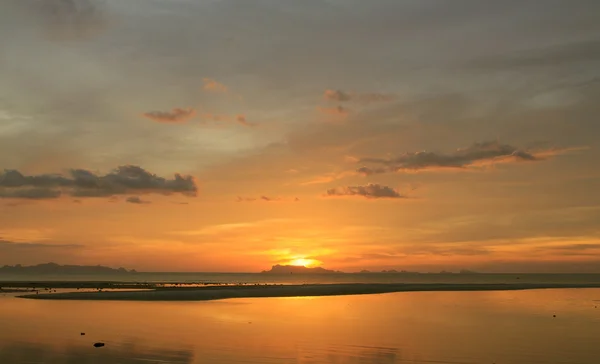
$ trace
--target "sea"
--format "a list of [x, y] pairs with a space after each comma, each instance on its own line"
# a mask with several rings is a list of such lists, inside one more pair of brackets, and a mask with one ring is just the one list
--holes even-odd
[[[189, 364], [210, 363], [379, 363], [484, 364], [600, 364], [600, 288], [507, 291], [409, 292], [348, 296], [265, 298], [238, 298], [214, 301], [182, 302], [80, 301], [29, 300], [10, 293], [0, 294], [0, 364], [27, 363], [75, 364], [118, 363], [124, 364], [173, 363]], [[600, 283], [600, 274], [349, 274], [294, 275], [199, 273], [139, 273], [119, 276], [27, 277], [28, 280], [54, 280], [156, 282], [278, 284], [357, 283]], [[1, 276], [0, 280], [8, 281], [16, 278]], [[100, 342], [106, 346], [93, 347]]]

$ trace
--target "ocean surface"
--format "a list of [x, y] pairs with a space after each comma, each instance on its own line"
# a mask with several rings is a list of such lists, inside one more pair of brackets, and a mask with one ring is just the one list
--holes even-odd
[[139, 272], [141, 273], [129, 274], [88, 275], [14, 275], [0, 274], [0, 281], [18, 281], [22, 280], [31, 281], [99, 281], [140, 282], [214, 283], [235, 284], [241, 283], [250, 284], [295, 284], [336, 283], [480, 283], [574, 283], [600, 283], [600, 274], [470, 274], [448, 273], [374, 273], [286, 274], [236, 273], [153, 273]]
[[[544, 290], [477, 292], [409, 292], [371, 295], [298, 298], [262, 298], [191, 302], [67, 301], [32, 300], [17, 298], [12, 294], [0, 294], [0, 363], [107, 364], [179, 363], [184, 364], [216, 363], [385, 363], [490, 364], [598, 364], [600, 356], [600, 289], [544, 289]], [[96, 341], [107, 345], [101, 348], [92, 347]]]

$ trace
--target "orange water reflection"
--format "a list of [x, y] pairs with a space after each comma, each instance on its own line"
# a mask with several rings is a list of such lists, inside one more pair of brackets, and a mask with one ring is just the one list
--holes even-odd
[[[426, 292], [337, 297], [242, 299], [206, 302], [169, 302], [45, 301], [0, 297], [0, 363], [44, 362], [49, 363], [140, 363], [144, 362], [179, 363], [425, 363], [569, 363], [595, 364], [600, 352], [595, 343], [600, 334], [600, 301], [600, 290], [596, 289], [495, 292]], [[94, 341], [104, 341], [108, 346], [100, 349], [91, 347]]]

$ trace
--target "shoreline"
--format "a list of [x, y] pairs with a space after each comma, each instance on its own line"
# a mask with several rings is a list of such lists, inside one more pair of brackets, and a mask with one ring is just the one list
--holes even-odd
[[[95, 300], [128, 301], [201, 301], [237, 298], [301, 297], [355, 295], [376, 294], [402, 292], [455, 291], [499, 291], [514, 290], [600, 288], [600, 283], [592, 284], [530, 284], [524, 283], [492, 284], [431, 284], [393, 283], [371, 284], [355, 283], [353, 284], [315, 284], [293, 285], [240, 285], [193, 287], [155, 287], [150, 290], [127, 291], [133, 287], [121, 288], [124, 290], [112, 291], [51, 293], [21, 295], [16, 297], [30, 299], [65, 300]], [[139, 284], [136, 288], [142, 288]]]

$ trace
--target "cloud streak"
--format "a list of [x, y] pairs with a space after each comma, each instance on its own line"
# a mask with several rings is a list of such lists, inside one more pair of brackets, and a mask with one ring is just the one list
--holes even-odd
[[149, 204], [152, 202], [144, 200], [143, 200], [138, 196], [131, 196], [126, 199], [127, 204], [128, 203], [137, 204]]
[[[282, 202], [286, 201], [286, 199], [279, 197], [271, 197], [263, 195], [259, 197], [244, 197], [238, 196], [236, 199], [237, 202]], [[299, 198], [295, 197], [292, 201], [296, 201], [295, 202], [299, 201]]]
[[162, 178], [137, 166], [128, 165], [119, 167], [111, 172], [104, 175], [99, 175], [85, 169], [72, 169], [67, 176], [56, 174], [25, 175], [16, 170], [5, 170], [0, 176], [0, 198], [35, 199], [51, 199], [60, 197], [64, 193], [76, 197], [107, 197], [119, 195], [138, 194], [159, 194], [168, 195], [177, 193], [187, 196], [197, 196], [197, 187], [193, 177], [188, 175], [175, 174], [173, 179]]
[[323, 97], [326, 101], [335, 102], [354, 102], [365, 103], [388, 102], [392, 101], [396, 98], [393, 95], [380, 93], [351, 93], [340, 90], [329, 89], [324, 92]]
[[396, 190], [390, 187], [377, 184], [368, 184], [364, 186], [349, 186], [336, 188], [327, 190], [326, 196], [347, 196], [364, 197], [368, 199], [394, 199], [407, 198]]
[[45, 243], [23, 242], [16, 242], [12, 241], [4, 240], [0, 238], [0, 248], [7, 247], [7, 248], [24, 249], [35, 249], [39, 248], [46, 249], [51, 249], [56, 248], [60, 249], [67, 248], [80, 248], [84, 245], [76, 244], [65, 244]]
[[351, 113], [350, 109], [340, 105], [339, 105], [335, 107], [322, 107], [318, 108], [318, 111], [323, 114], [329, 116], [345, 118], [346, 117]]
[[191, 108], [185, 109], [179, 108], [175, 108], [170, 111], [152, 111], [141, 114], [145, 117], [151, 120], [162, 123], [183, 123], [194, 117], [196, 115], [196, 111]]
[[204, 122], [227, 123], [237, 123], [243, 126], [250, 127], [256, 126], [256, 123], [250, 122], [247, 120], [246, 116], [240, 114], [233, 116], [221, 114], [204, 113], [200, 115], [200, 119]]
[[203, 89], [208, 92], [219, 93], [227, 93], [228, 91], [228, 87], [221, 83], [220, 83], [213, 79], [208, 78], [204, 78], [203, 81]]
[[569, 149], [553, 149], [534, 151], [519, 149], [507, 144], [501, 144], [496, 141], [476, 143], [466, 148], [462, 148], [448, 154], [427, 151], [413, 152], [408, 152], [394, 158], [363, 158], [358, 160], [359, 163], [376, 165], [376, 167], [370, 167], [364, 166], [357, 169], [358, 174], [369, 175], [406, 171], [413, 171], [433, 169], [462, 169], [490, 164], [529, 161], [542, 161], [552, 156], [566, 152]]

